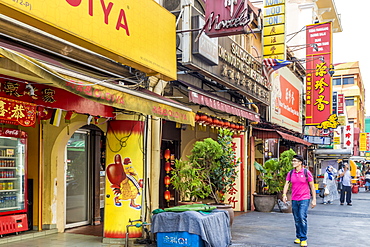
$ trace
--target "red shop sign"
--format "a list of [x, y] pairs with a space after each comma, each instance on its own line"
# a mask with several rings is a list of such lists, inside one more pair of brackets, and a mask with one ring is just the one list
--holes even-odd
[[4, 123], [13, 124], [19, 124], [26, 127], [29, 127], [34, 125], [36, 120], [36, 104], [19, 101], [0, 97], [0, 122]]

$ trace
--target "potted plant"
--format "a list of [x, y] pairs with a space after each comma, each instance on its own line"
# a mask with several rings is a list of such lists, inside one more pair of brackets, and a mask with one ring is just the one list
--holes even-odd
[[[266, 161], [262, 166], [256, 162], [255, 167], [261, 174], [260, 176], [263, 181], [265, 185], [263, 191], [263, 195], [254, 194], [254, 198], [255, 206], [256, 210], [261, 211], [268, 212], [272, 211], [275, 204], [276, 199], [276, 195], [281, 194], [286, 181], [286, 176], [293, 167], [291, 161], [294, 155], [296, 154], [294, 150], [290, 149], [280, 154], [279, 159], [273, 158]], [[263, 196], [265, 195], [271, 195], [269, 196]]]
[[[233, 149], [232, 138], [233, 132], [227, 129], [221, 129], [218, 136], [218, 140], [216, 141], [211, 138], [207, 138], [202, 141], [197, 141], [194, 145], [191, 151], [191, 155], [188, 156], [188, 161], [178, 161], [172, 173], [171, 181], [173, 181], [174, 188], [178, 190], [180, 194], [182, 193], [192, 198], [196, 197], [201, 198], [211, 197], [214, 201], [213, 205], [218, 205], [223, 204], [224, 194], [231, 189], [237, 177], [237, 168], [240, 164], [240, 159], [236, 159], [236, 155]], [[224, 208], [229, 211], [231, 222], [233, 211], [231, 205], [228, 205]], [[187, 184], [181, 184], [189, 178], [191, 178]], [[191, 184], [195, 186], [187, 186]]]
[[209, 187], [204, 185], [204, 181], [205, 177], [200, 171], [200, 169], [194, 167], [190, 161], [184, 161], [180, 159], [176, 159], [174, 163], [174, 167], [171, 173], [171, 183], [175, 190], [176, 189], [179, 194], [179, 201], [184, 203], [185, 202], [192, 202], [190, 203], [199, 202], [198, 199], [204, 199], [210, 194]]

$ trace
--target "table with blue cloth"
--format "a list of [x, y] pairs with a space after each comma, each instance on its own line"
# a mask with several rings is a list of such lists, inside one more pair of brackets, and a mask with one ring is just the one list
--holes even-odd
[[193, 234], [199, 235], [204, 242], [205, 247], [228, 247], [231, 243], [231, 231], [229, 221], [229, 215], [227, 211], [216, 209], [210, 212], [193, 211], [175, 212], [164, 212], [152, 215], [152, 227], [151, 229], [153, 233], [166, 232], [180, 232], [184, 231]]

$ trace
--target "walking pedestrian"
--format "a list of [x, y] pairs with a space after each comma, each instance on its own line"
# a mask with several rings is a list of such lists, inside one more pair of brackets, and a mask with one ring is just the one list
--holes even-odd
[[312, 193], [312, 198], [311, 205], [313, 209], [316, 205], [316, 191], [314, 185], [313, 177], [311, 173], [308, 169], [303, 168], [304, 160], [302, 156], [298, 155], [294, 155], [292, 161], [293, 167], [293, 171], [288, 173], [286, 178], [286, 182], [283, 191], [283, 202], [286, 203], [287, 199], [286, 193], [287, 193], [290, 184], [291, 182], [292, 198], [292, 211], [295, 223], [296, 233], [296, 238], [294, 243], [299, 244], [302, 246], [308, 246], [307, 241], [307, 232], [308, 228], [307, 219], [307, 213], [310, 202], [311, 195]]
[[340, 179], [340, 180], [342, 183], [342, 187], [340, 195], [340, 205], [344, 205], [344, 201], [345, 199], [348, 206], [352, 206], [351, 196], [352, 192], [352, 188], [351, 181], [352, 178], [350, 172], [348, 163], [344, 163], [344, 165], [342, 169], [338, 172]]
[[370, 190], [370, 167], [368, 167], [367, 171], [365, 173], [365, 183], [366, 181], [365, 185], [365, 189], [368, 193]]
[[324, 189], [326, 188], [329, 190], [329, 194], [328, 195], [324, 195], [323, 202], [323, 204], [333, 204], [333, 201], [337, 199], [338, 199], [338, 192], [336, 182], [337, 170], [331, 165], [326, 168], [326, 173], [325, 171], [323, 182]]

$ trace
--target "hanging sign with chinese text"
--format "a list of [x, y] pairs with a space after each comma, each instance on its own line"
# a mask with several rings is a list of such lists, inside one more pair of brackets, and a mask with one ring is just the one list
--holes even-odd
[[19, 124], [26, 127], [29, 127], [34, 125], [36, 120], [36, 104], [25, 102], [0, 97], [0, 122], [2, 123], [15, 124]]
[[344, 142], [343, 144], [344, 148], [348, 149], [352, 149], [354, 145], [354, 125], [353, 123], [349, 123], [349, 124], [345, 126], [344, 131]]
[[332, 32], [331, 23], [322, 23], [320, 24], [310, 25], [306, 27], [306, 40], [308, 44], [317, 44], [317, 50], [310, 46], [306, 50], [306, 68], [307, 72], [306, 77], [306, 125], [318, 125], [323, 122], [328, 120], [329, 117], [332, 113], [332, 93], [331, 78], [328, 69], [332, 61], [332, 48], [331, 44], [332, 36]]
[[285, 0], [280, 0], [278, 1], [264, 1], [264, 14], [263, 25], [264, 23], [263, 40], [264, 45], [263, 52], [264, 58], [282, 59], [285, 60], [285, 4]]

